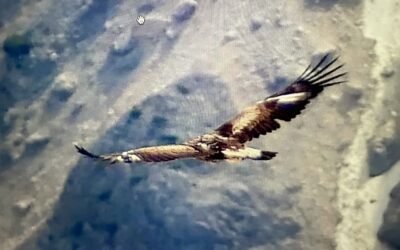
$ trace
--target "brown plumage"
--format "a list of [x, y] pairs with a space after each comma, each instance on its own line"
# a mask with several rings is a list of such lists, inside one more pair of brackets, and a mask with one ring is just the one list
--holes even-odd
[[89, 152], [83, 148], [75, 145], [79, 153], [89, 157], [106, 161], [111, 163], [122, 162], [130, 163], [133, 162], [153, 162], [168, 161], [183, 158], [194, 158], [207, 161], [232, 160], [241, 160], [245, 159], [262, 160], [268, 160], [274, 157], [277, 153], [250, 148], [244, 145], [253, 139], [273, 131], [281, 127], [277, 120], [289, 121], [298, 115], [305, 108], [307, 104], [327, 87], [345, 82], [342, 78], [346, 73], [335, 74], [336, 71], [343, 67], [343, 64], [333, 67], [338, 58], [330, 59], [330, 55], [326, 54], [314, 67], [310, 64], [304, 72], [292, 83], [284, 89], [245, 109], [237, 116], [223, 124], [214, 131], [192, 139], [180, 144], [141, 148], [124, 152], [104, 155], [96, 155]]
[[[317, 65], [312, 70], [308, 72], [310, 65], [298, 79], [283, 90], [266, 98], [255, 105], [247, 108], [233, 119], [222, 125], [216, 130], [220, 135], [238, 138], [241, 143], [244, 143], [281, 127], [276, 120], [280, 120], [289, 121], [298, 115], [304, 109], [311, 99], [315, 97], [326, 87], [345, 82], [343, 81], [334, 81], [347, 73], [343, 73], [332, 76], [330, 75], [340, 68], [344, 65], [340, 65], [326, 72], [329, 67], [339, 59], [337, 58], [332, 60], [319, 70], [317, 69], [329, 58], [326, 54]], [[290, 102], [278, 102], [282, 100], [286, 97], [290, 99], [290, 95], [299, 94], [304, 93], [305, 97], [296, 99]]]
[[185, 145], [167, 145], [151, 147], [145, 147], [137, 149], [124, 152], [105, 155], [95, 155], [87, 151], [83, 148], [76, 145], [75, 146], [78, 152], [89, 157], [94, 158], [100, 159], [112, 163], [120, 162], [124, 162], [128, 163], [141, 161], [146, 162], [157, 162], [174, 160], [180, 158], [186, 158], [195, 157], [198, 152], [195, 148]]

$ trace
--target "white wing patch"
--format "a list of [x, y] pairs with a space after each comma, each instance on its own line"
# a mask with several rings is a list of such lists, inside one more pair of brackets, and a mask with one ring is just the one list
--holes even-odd
[[269, 101], [276, 101], [279, 103], [289, 103], [306, 100], [310, 95], [310, 93], [308, 92], [299, 92], [301, 93], [288, 94], [274, 97], [266, 99]]
[[134, 154], [134, 150], [130, 150], [132, 151], [126, 151], [121, 153], [121, 155], [116, 157], [118, 163], [119, 162], [138, 162], [142, 161], [138, 156]]

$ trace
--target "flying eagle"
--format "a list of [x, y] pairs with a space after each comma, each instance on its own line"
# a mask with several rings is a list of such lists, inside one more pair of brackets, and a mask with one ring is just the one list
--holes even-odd
[[306, 106], [309, 102], [327, 87], [345, 82], [342, 77], [347, 73], [336, 73], [343, 65], [334, 66], [339, 57], [332, 59], [331, 55], [327, 54], [315, 65], [310, 64], [302, 74], [293, 82], [282, 90], [258, 102], [254, 105], [246, 108], [238, 115], [211, 132], [191, 139], [180, 144], [145, 147], [122, 152], [100, 155], [93, 154], [82, 147], [75, 145], [78, 152], [88, 157], [108, 162], [112, 164], [122, 162], [126, 163], [141, 162], [155, 162], [168, 161], [185, 158], [193, 158], [206, 161], [235, 160], [242, 160], [246, 159], [257, 160], [269, 160], [276, 156], [277, 152], [260, 150], [246, 146], [246, 143], [260, 136], [278, 129], [280, 125], [277, 120], [289, 121], [298, 115]]

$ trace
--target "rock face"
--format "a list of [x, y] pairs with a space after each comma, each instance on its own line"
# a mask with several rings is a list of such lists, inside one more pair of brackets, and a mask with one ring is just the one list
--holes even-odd
[[[190, 160], [156, 164], [135, 166], [132, 170], [104, 169], [102, 165], [82, 158], [75, 166], [69, 177], [52, 216], [48, 221], [46, 229], [41, 232], [38, 241], [40, 249], [62, 249], [72, 247], [91, 249], [118, 246], [124, 249], [139, 249], [143, 247], [151, 249], [247, 249], [259, 245], [267, 245], [272, 249], [282, 249], [289, 242], [297, 246], [295, 239], [303, 228], [293, 217], [291, 211], [294, 205], [289, 193], [272, 192], [268, 195], [249, 183], [250, 178], [241, 179], [236, 171], [229, 170], [227, 164], [222, 164], [217, 168], [209, 168], [208, 164]], [[179, 80], [169, 88], [137, 105], [120, 120], [116, 125], [108, 130], [94, 145], [93, 150], [105, 152], [149, 145], [175, 143], [189, 137], [202, 133], [204, 129], [216, 127], [220, 118], [226, 119], [236, 113], [222, 81], [214, 76], [202, 75], [195, 75]], [[209, 112], [189, 114], [190, 110], [182, 108], [201, 106]], [[228, 178], [232, 181], [226, 190], [217, 188], [221, 179]], [[261, 163], [249, 163], [243, 163], [242, 168], [261, 167]], [[267, 205], [273, 206], [269, 209], [263, 210]], [[204, 194], [213, 193], [212, 198]]]

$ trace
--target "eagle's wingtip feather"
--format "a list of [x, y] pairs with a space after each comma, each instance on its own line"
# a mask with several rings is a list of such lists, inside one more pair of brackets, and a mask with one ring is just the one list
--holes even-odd
[[83, 147], [76, 144], [74, 144], [74, 145], [77, 150], [77, 152], [85, 156], [92, 158], [99, 158], [99, 156], [91, 153], [88, 151]]

